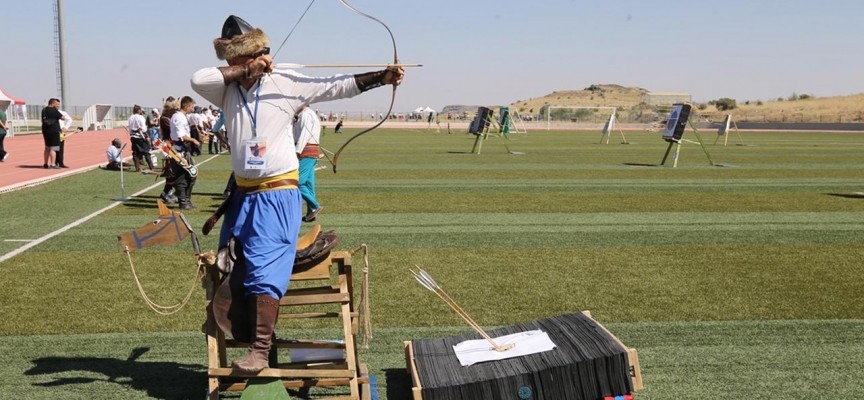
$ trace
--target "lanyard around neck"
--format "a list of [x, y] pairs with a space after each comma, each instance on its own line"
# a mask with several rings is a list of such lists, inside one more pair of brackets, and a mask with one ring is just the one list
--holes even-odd
[[237, 86], [238, 92], [243, 100], [244, 107], [249, 114], [252, 121], [253, 133], [253, 137], [257, 137], [257, 113], [259, 108], [260, 92], [262, 84], [261, 78], [258, 81], [258, 86], [256, 90], [255, 99], [255, 109], [254, 114], [249, 106], [239, 82], [238, 81]]

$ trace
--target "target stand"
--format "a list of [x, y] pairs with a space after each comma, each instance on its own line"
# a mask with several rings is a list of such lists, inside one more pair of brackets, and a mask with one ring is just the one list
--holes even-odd
[[716, 145], [720, 138], [724, 136], [724, 147], [727, 147], [730, 129], [734, 129], [739, 141], [738, 146], [748, 146], [744, 142], [737, 125], [733, 119], [731, 114], [728, 114], [720, 128], [718, 130], [718, 135], [715, 140], [714, 145]]
[[[482, 143], [490, 136], [498, 137], [509, 154], [521, 155], [526, 153], [512, 151], [507, 144], [506, 133], [494, 116], [494, 111], [486, 107], [479, 107], [474, 119], [469, 126], [468, 133], [475, 135], [475, 139], [471, 153], [479, 155], [482, 149]], [[498, 133], [490, 132], [490, 126], [496, 128]]]
[[[676, 168], [679, 158], [682, 141], [700, 144], [711, 166], [722, 166], [715, 164], [698, 130], [690, 117], [691, 104], [675, 104], [672, 108], [669, 118], [665, 126], [663, 137], [669, 144], [660, 165], [664, 166], [674, 145], [676, 148], [672, 156], [673, 162], [673, 168]], [[688, 141], [681, 138], [688, 125], [693, 130], [698, 142]]]
[[622, 138], [621, 144], [632, 144], [628, 142], [623, 132], [617, 124], [616, 111], [617, 109], [613, 107], [612, 113], [605, 123], [603, 128], [602, 133], [600, 144], [609, 144], [613, 131], [617, 130]]

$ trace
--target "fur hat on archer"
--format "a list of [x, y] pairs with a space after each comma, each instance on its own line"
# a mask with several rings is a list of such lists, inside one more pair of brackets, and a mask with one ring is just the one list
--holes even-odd
[[176, 110], [180, 109], [180, 103], [179, 99], [175, 99], [173, 96], [169, 96], [165, 101], [163, 105], [163, 107], [167, 110]]
[[218, 59], [225, 60], [251, 54], [260, 48], [269, 45], [269, 39], [265, 33], [260, 29], [254, 28], [247, 22], [241, 18], [234, 15], [230, 15], [223, 24], [221, 37], [213, 40], [213, 42], [216, 53]]

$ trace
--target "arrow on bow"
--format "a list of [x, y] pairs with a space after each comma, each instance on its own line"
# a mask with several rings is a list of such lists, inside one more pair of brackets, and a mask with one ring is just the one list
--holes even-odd
[[395, 65], [391, 64], [308, 64], [286, 63], [277, 63], [272, 65], [274, 69], [290, 69], [313, 68], [352, 68], [356, 67], [365, 68], [375, 68], [398, 67], [406, 68], [411, 67], [422, 67], [422, 64], [399, 64]]

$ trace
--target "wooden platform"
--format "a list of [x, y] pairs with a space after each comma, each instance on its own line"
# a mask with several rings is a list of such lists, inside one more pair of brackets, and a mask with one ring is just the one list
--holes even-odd
[[[280, 301], [279, 319], [288, 320], [315, 318], [332, 318], [341, 324], [343, 332], [342, 342], [318, 340], [275, 339], [270, 355], [270, 367], [256, 374], [244, 374], [231, 369], [226, 353], [226, 348], [247, 348], [248, 344], [226, 339], [225, 334], [218, 328], [209, 306], [220, 283], [220, 273], [213, 268], [205, 277], [205, 285], [207, 293], [207, 320], [205, 327], [208, 349], [208, 400], [218, 400], [221, 391], [241, 391], [247, 388], [246, 378], [279, 378], [285, 387], [306, 390], [312, 387], [331, 386], [347, 386], [351, 396], [325, 399], [330, 400], [371, 400], [368, 372], [365, 365], [358, 362], [356, 343], [356, 334], [359, 323], [359, 313], [355, 310], [351, 257], [348, 252], [334, 252], [326, 260], [311, 268], [292, 275], [292, 282], [303, 281], [322, 281], [322, 286], [289, 289]], [[342, 349], [344, 357], [339, 360], [279, 363], [280, 349]], [[308, 312], [308, 306], [337, 305], [339, 312]], [[304, 306], [304, 313], [292, 313], [287, 310], [295, 306]]]

